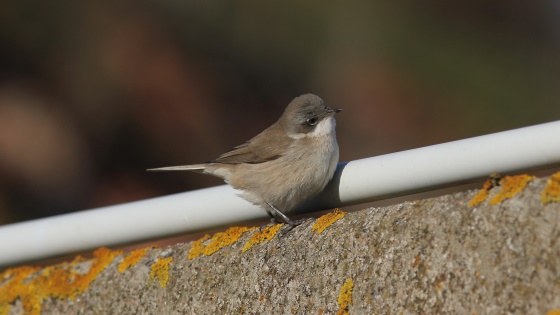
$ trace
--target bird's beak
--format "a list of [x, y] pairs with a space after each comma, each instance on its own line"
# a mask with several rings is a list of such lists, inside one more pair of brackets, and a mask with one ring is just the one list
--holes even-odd
[[328, 113], [333, 115], [342, 111], [342, 109], [338, 108], [327, 108], [327, 111]]

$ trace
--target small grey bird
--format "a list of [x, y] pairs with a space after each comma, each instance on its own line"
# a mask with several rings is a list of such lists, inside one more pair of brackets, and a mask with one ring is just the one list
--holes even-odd
[[278, 121], [252, 139], [211, 161], [199, 164], [150, 169], [147, 171], [180, 171], [184, 170], [195, 171], [219, 177], [240, 192], [240, 197], [264, 209], [273, 220], [283, 222], [293, 227], [302, 223], [290, 219], [285, 215], [307, 200], [321, 192], [332, 178], [339, 159], [339, 150], [336, 138], [334, 115], [342, 110], [327, 107], [322, 99], [312, 94], [305, 94], [294, 99], [287, 107]]

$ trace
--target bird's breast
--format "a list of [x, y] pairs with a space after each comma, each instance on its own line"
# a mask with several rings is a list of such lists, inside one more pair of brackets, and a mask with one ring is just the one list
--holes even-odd
[[294, 141], [280, 158], [262, 163], [256, 164], [244, 164], [238, 165], [236, 171], [232, 173], [230, 184], [235, 188], [243, 191], [242, 197], [255, 204], [262, 204], [266, 202], [271, 202], [277, 206], [284, 212], [288, 212], [322, 191], [334, 174], [338, 161], [339, 151], [334, 132], [320, 136], [300, 138]]

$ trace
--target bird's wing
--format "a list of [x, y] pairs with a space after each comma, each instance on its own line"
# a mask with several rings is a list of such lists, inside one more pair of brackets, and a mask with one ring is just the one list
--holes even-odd
[[275, 124], [252, 139], [242, 144], [223, 154], [210, 163], [237, 164], [257, 164], [277, 159], [283, 155], [291, 144], [291, 140], [284, 132], [280, 132], [280, 127], [276, 124]]

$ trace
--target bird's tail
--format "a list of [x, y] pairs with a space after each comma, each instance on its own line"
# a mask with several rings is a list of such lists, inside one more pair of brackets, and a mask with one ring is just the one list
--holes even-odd
[[147, 169], [147, 171], [159, 172], [160, 171], [196, 171], [201, 172], [205, 170], [207, 166], [206, 164], [193, 164], [195, 165], [190, 165], [176, 166], [157, 168]]

